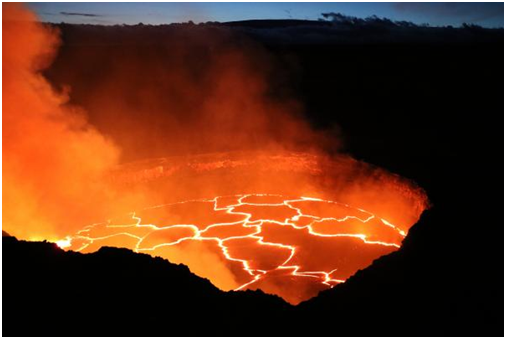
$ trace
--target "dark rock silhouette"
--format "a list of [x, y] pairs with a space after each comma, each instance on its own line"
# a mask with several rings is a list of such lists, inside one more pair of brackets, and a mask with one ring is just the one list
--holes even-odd
[[163, 259], [135, 253], [126, 249], [104, 247], [97, 252], [89, 254], [63, 251], [52, 243], [19, 241], [12, 237], [3, 237], [3, 285], [4, 291], [3, 308], [4, 335], [47, 335], [70, 336], [77, 335], [210, 336], [217, 335], [226, 336], [273, 335], [286, 336], [309, 335], [381, 336], [385, 335], [402, 336], [429, 335], [499, 335], [502, 327], [501, 301], [495, 297], [501, 292], [484, 286], [471, 279], [454, 286], [453, 279], [469, 262], [447, 262], [437, 247], [425, 248], [424, 229], [435, 230], [445, 216], [437, 207], [425, 213], [405, 240], [401, 250], [376, 260], [370, 267], [357, 273], [343, 284], [321, 293], [315, 298], [294, 307], [286, 303], [278, 297], [267, 295], [261, 291], [223, 292], [214, 287], [208, 280], [194, 276], [185, 265], [174, 265]]
[[[278, 319], [292, 307], [278, 297], [259, 292], [221, 292], [206, 279], [195, 276], [183, 265], [174, 265], [163, 259], [135, 253], [126, 249], [104, 247], [92, 254], [65, 252], [52, 243], [18, 241], [12, 237], [3, 237], [3, 307], [4, 335], [10, 336], [23, 335], [32, 336], [55, 335], [59, 336], [104, 335], [126, 336], [137, 335], [200, 335], [263, 334], [265, 325], [275, 329]], [[261, 323], [258, 327], [249, 326], [254, 322]]]
[[[308, 313], [326, 323], [331, 323], [335, 318], [339, 319], [339, 334], [373, 336], [430, 336], [436, 333], [443, 336], [477, 336], [482, 335], [489, 336], [500, 335], [503, 324], [502, 301], [497, 298], [501, 293], [499, 287], [488, 284], [490, 273], [482, 271], [477, 267], [469, 268], [479, 256], [465, 252], [465, 245], [450, 258], [446, 252], [448, 247], [456, 251], [459, 247], [453, 244], [446, 244], [437, 239], [439, 229], [452, 222], [452, 216], [446, 213], [444, 209], [437, 207], [423, 213], [420, 221], [411, 229], [400, 250], [377, 260], [368, 268], [358, 272], [344, 284], [337, 286], [333, 289], [321, 292], [317, 297], [301, 304], [297, 308], [297, 318], [305, 318]], [[464, 279], [465, 275], [476, 277]], [[460, 237], [456, 236], [454, 241], [459, 241]], [[425, 237], [435, 237], [432, 240]]]

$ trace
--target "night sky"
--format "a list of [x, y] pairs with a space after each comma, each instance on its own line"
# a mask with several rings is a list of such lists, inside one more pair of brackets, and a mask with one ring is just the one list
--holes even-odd
[[504, 27], [504, 3], [498, 3], [291, 3], [287, 2], [279, 3], [64, 3], [59, 3], [30, 3], [29, 6], [36, 11], [42, 21], [49, 22], [55, 22], [99, 24], [111, 25], [116, 24], [161, 24], [192, 21], [196, 23], [212, 21], [217, 21], [221, 22], [254, 19], [301, 19], [316, 20], [321, 18], [321, 13], [332, 12], [363, 18], [373, 15], [394, 20], [404, 20], [419, 24], [427, 23], [432, 26], [459, 26], [465, 23], [479, 25], [485, 27]]

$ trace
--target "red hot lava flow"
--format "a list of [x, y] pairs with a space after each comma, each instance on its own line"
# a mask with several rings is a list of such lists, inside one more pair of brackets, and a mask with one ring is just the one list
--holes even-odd
[[[426, 194], [413, 183], [398, 176], [343, 155], [330, 156], [324, 150], [337, 145], [332, 134], [314, 130], [302, 117], [301, 104], [270, 91], [268, 74], [272, 75], [271, 58], [256, 44], [245, 43], [245, 38], [222, 27], [218, 29], [197, 25], [115, 28], [113, 39], [103, 42], [109, 35], [96, 33], [95, 27], [74, 27], [93, 39], [71, 43], [51, 73], [71, 75], [66, 90], [60, 93], [43, 75], [61, 44], [58, 28], [38, 23], [34, 14], [21, 4], [4, 3], [2, 26], [3, 163], [2, 222], [5, 231], [22, 239], [56, 241], [61, 248], [91, 253], [103, 246], [123, 247], [187, 265], [191, 271], [225, 290], [261, 289], [296, 304], [344, 281], [377, 258], [398, 249], [409, 229], [427, 206]], [[70, 86], [80, 93], [82, 108], [69, 104]], [[175, 154], [185, 154], [177, 157], [155, 158]], [[64, 41], [73, 40], [70, 33]], [[145, 158], [156, 159], [133, 162]]]
[[[314, 296], [315, 292], [344, 281], [357, 270], [366, 267], [376, 258], [399, 248], [405, 232], [386, 221], [366, 211], [336, 202], [308, 197], [289, 197], [267, 194], [245, 194], [232, 196], [219, 196], [212, 199], [193, 200], [148, 208], [133, 213], [128, 217], [86, 227], [77, 234], [58, 243], [61, 247], [83, 252], [92, 252], [105, 245], [128, 247], [136, 251], [174, 260], [178, 252], [194, 251], [197, 247], [204, 247], [226, 261], [236, 283], [232, 288], [236, 290], [259, 288], [267, 292], [278, 294], [290, 302], [296, 303]], [[220, 286], [220, 278], [211, 273], [208, 278], [222, 288], [229, 289], [226, 285]]]
[[[164, 182], [171, 182], [169, 192], [174, 190], [173, 179], [191, 176], [201, 187], [217, 176], [226, 179], [233, 191], [253, 188], [241, 182], [245, 177], [251, 179], [252, 167], [262, 166], [265, 177], [262, 181], [269, 183], [269, 193], [260, 192], [237, 194], [227, 194], [198, 199], [192, 199], [144, 208], [118, 218], [87, 226], [76, 233], [58, 242], [59, 247], [86, 253], [95, 251], [104, 246], [126, 247], [138, 252], [166, 258], [173, 262], [186, 264], [195, 273], [208, 279], [223, 290], [261, 289], [265, 292], [278, 295], [293, 304], [309, 299], [322, 290], [343, 282], [357, 271], [370, 265], [374, 259], [398, 249], [413, 221], [406, 223], [406, 218], [415, 220], [423, 205], [417, 206], [423, 197], [419, 191], [407, 196], [401, 190], [410, 187], [403, 181], [396, 182], [393, 175], [390, 183], [366, 183], [361, 189], [366, 197], [374, 192], [377, 184], [391, 191], [382, 195], [391, 206], [374, 204], [376, 199], [362, 203], [373, 211], [358, 206], [324, 198], [324, 188], [315, 186], [321, 172], [311, 166], [334, 167], [345, 173], [347, 162], [348, 169], [357, 167], [358, 163], [348, 158], [331, 161], [327, 165], [323, 159], [305, 154], [288, 154], [272, 156], [247, 154], [218, 154], [199, 157], [187, 157], [183, 159], [161, 159], [139, 165], [142, 169], [124, 170], [117, 174], [116, 180], [149, 186], [153, 182], [162, 189]], [[353, 199], [345, 187], [340, 191], [338, 186], [331, 196]], [[285, 179], [297, 175], [298, 186], [290, 187]], [[400, 212], [412, 203], [411, 217]], [[311, 196], [299, 196], [303, 192], [310, 192]]]

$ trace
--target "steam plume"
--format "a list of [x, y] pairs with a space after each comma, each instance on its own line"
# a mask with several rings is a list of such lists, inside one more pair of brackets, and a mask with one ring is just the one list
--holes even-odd
[[21, 238], [42, 238], [51, 239], [68, 234], [70, 225], [75, 225], [75, 220], [88, 220], [94, 216], [100, 215], [101, 203], [108, 198], [101, 176], [109, 168], [117, 162], [119, 152], [113, 143], [88, 124], [85, 113], [82, 109], [68, 105], [68, 92], [57, 92], [40, 73], [51, 61], [60, 43], [58, 32], [38, 23], [35, 16], [20, 4], [3, 4], [3, 174], [3, 228]]

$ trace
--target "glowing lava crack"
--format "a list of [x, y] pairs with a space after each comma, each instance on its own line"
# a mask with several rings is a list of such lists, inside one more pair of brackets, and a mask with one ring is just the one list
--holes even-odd
[[320, 290], [332, 287], [344, 281], [358, 270], [369, 266], [373, 260], [398, 249], [406, 233], [387, 221], [364, 210], [344, 204], [326, 200], [304, 197], [291, 198], [279, 195], [246, 194], [233, 196], [219, 196], [212, 199], [193, 200], [151, 207], [131, 214], [127, 217], [85, 227], [75, 235], [57, 243], [60, 247], [83, 252], [92, 252], [103, 246], [126, 247], [136, 251], [166, 258], [172, 262], [187, 264], [194, 273], [209, 279], [217, 286], [225, 290], [259, 289], [282, 297], [290, 303], [296, 304], [317, 294]]

